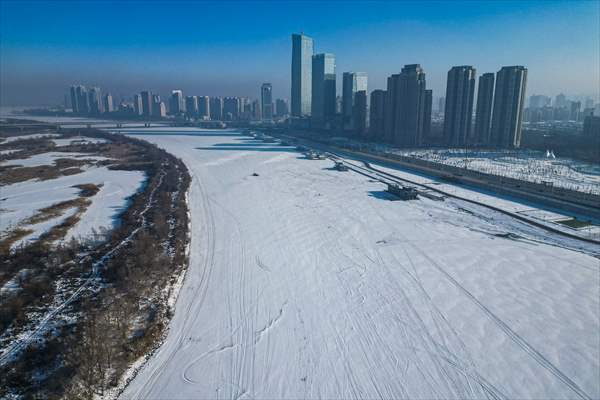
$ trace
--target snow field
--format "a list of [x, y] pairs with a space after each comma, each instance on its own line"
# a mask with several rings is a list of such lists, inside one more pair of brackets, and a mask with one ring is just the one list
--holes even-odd
[[383, 185], [351, 172], [331, 171], [331, 160], [307, 161], [297, 153], [274, 144], [261, 144], [230, 132], [186, 131], [180, 136], [174, 128], [162, 135], [139, 136], [168, 150], [185, 161], [193, 177], [189, 195], [192, 231], [190, 264], [165, 343], [127, 388], [122, 398], [400, 398], [596, 398], [600, 396], [600, 314], [600, 268], [596, 257], [529, 239], [514, 240], [493, 236], [518, 228], [511, 220], [460, 211], [458, 201], [389, 201]]

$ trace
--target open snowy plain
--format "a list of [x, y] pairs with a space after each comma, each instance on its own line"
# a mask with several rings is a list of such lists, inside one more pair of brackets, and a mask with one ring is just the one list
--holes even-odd
[[184, 160], [193, 178], [189, 195], [192, 229], [190, 263], [167, 338], [123, 393], [122, 398], [232, 398], [430, 398], [600, 398], [600, 261], [588, 252], [578, 252], [527, 238], [512, 239], [496, 236], [512, 226], [469, 211], [455, 201], [390, 201], [383, 185], [355, 173], [334, 171], [330, 160], [307, 160], [293, 148], [260, 142], [232, 131], [157, 129], [129, 133], [157, 144]]

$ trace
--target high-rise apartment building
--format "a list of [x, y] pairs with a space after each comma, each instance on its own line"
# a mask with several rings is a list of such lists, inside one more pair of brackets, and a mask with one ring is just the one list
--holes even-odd
[[352, 123], [352, 127], [355, 134], [362, 137], [366, 137], [368, 132], [368, 96], [366, 90], [359, 90], [354, 93], [353, 107], [351, 119]]
[[423, 138], [426, 143], [431, 137], [431, 123], [432, 111], [433, 95], [432, 90], [425, 90], [425, 102], [424, 109], [423, 132]]
[[504, 148], [519, 148], [521, 139], [521, 129], [522, 121], [527, 79], [527, 69], [522, 66], [505, 66], [496, 74], [496, 80], [490, 137], [492, 146]]
[[384, 112], [385, 103], [386, 91], [377, 89], [371, 92], [370, 99], [370, 120], [369, 122], [370, 136], [378, 140], [384, 140]]
[[273, 106], [272, 89], [272, 85], [269, 83], [263, 83], [261, 86], [261, 118], [258, 119], [269, 120], [273, 120]]
[[198, 99], [198, 115], [200, 119], [206, 120], [210, 119], [211, 115], [210, 114], [210, 98], [207, 96], [199, 96]]
[[135, 94], [134, 97], [133, 101], [134, 111], [135, 115], [142, 115], [143, 111], [142, 100], [142, 98], [140, 94]]
[[447, 76], [447, 82], [444, 118], [444, 138], [447, 146], [454, 147], [465, 146], [471, 139], [471, 129], [476, 70], [471, 66], [455, 66], [450, 69]]
[[358, 91], [367, 91], [368, 78], [366, 73], [362, 72], [343, 72], [342, 91], [342, 118], [343, 128], [346, 130], [354, 130], [352, 118], [354, 107], [355, 93]]
[[218, 121], [222, 121], [223, 119], [223, 99], [220, 97], [211, 97], [210, 100], [210, 119], [213, 120]]
[[400, 146], [408, 147], [413, 146], [419, 146], [423, 144], [423, 131], [425, 112], [425, 96], [426, 84], [425, 73], [419, 64], [412, 64], [403, 66], [400, 74], [394, 74], [388, 78], [387, 94], [385, 107], [384, 130], [386, 139]]
[[225, 97], [223, 101], [223, 119], [226, 121], [234, 121], [239, 119], [241, 108], [241, 103], [240, 98], [236, 97]]
[[276, 102], [275, 112], [277, 117], [281, 118], [287, 116], [289, 113], [288, 103], [286, 99], [277, 99]]
[[313, 39], [301, 33], [292, 35], [292, 52], [291, 83], [291, 103], [292, 115], [297, 117], [301, 116], [310, 115], [311, 111], [312, 87], [312, 67], [313, 45]]
[[335, 55], [327, 53], [313, 55], [312, 72], [312, 95], [311, 118], [318, 126], [328, 121], [335, 115], [336, 105], [336, 88]]
[[152, 115], [152, 93], [149, 91], [143, 91], [140, 93], [142, 105], [142, 115], [149, 117]]
[[494, 88], [494, 73], [485, 73], [479, 77], [476, 111], [475, 126], [474, 130], [475, 138], [475, 143], [479, 145], [488, 145], [490, 142], [490, 133], [492, 116], [492, 112]]
[[112, 95], [109, 93], [107, 93], [103, 98], [103, 108], [105, 113], [110, 113], [114, 111], [114, 104]]
[[170, 113], [173, 115], [177, 115], [185, 112], [185, 106], [183, 94], [181, 90], [172, 90], [171, 99], [170, 97], [169, 103]]
[[198, 100], [197, 96], [187, 96], [185, 97], [185, 101], [186, 115], [189, 117], [197, 117], [198, 113]]
[[103, 109], [102, 104], [101, 93], [100, 88], [96, 87], [91, 87], [88, 93], [89, 103], [89, 114], [93, 115], [97, 115], [101, 114]]

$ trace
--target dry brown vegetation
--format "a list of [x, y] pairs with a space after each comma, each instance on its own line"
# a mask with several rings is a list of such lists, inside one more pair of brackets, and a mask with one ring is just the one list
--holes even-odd
[[[33, 323], [29, 310], [51, 309], [53, 303], [78, 287], [89, 274], [92, 264], [132, 234], [138, 232], [106, 261], [92, 287], [56, 316], [57, 323], [41, 342], [33, 342], [12, 362], [0, 368], [0, 398], [11, 393], [34, 398], [91, 398], [113, 387], [131, 362], [155, 347], [164, 333], [171, 312], [167, 304], [168, 289], [183, 270], [187, 262], [185, 250], [187, 243], [187, 208], [185, 197], [190, 178], [182, 162], [154, 146], [139, 140], [92, 130], [75, 130], [69, 134], [85, 134], [107, 139], [111, 142], [86, 146], [98, 154], [117, 159], [116, 169], [142, 169], [146, 173], [147, 181], [142, 190], [132, 197], [118, 227], [108, 234], [106, 241], [100, 244], [71, 242], [54, 249], [50, 244], [55, 235], [62, 237], [61, 226], [56, 227], [39, 241], [15, 252], [0, 257], [0, 283], [17, 275], [26, 264], [29, 272], [21, 278], [19, 295], [0, 297], [0, 334], [24, 329]], [[85, 201], [100, 188], [82, 186], [80, 201]], [[150, 207], [142, 217], [141, 212], [149, 203]]]

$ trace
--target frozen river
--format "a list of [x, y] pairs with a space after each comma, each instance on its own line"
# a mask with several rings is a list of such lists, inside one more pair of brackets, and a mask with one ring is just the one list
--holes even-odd
[[600, 262], [590, 255], [527, 240], [512, 240], [492, 234], [507, 227], [457, 208], [456, 203], [423, 199], [409, 202], [389, 201], [382, 184], [352, 172], [334, 171], [330, 160], [307, 160], [291, 148], [260, 142], [231, 131], [203, 131], [191, 129], [167, 132], [158, 128], [137, 136], [157, 144], [184, 160], [193, 178], [189, 195], [192, 229], [190, 264], [166, 341], [127, 388], [123, 398], [187, 399], [194, 398], [291, 398], [600, 398]]

